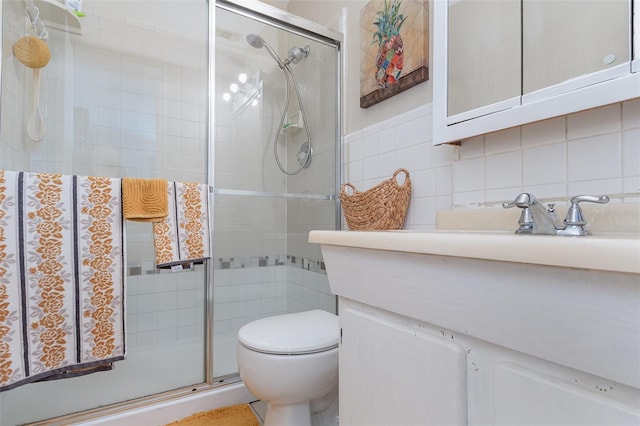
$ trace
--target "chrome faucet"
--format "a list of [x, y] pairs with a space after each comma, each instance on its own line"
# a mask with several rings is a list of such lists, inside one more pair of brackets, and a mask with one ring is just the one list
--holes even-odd
[[522, 209], [519, 221], [519, 227], [516, 231], [516, 234], [536, 234], [551, 235], [556, 234], [557, 228], [553, 215], [547, 209], [533, 194], [527, 193], [520, 193], [513, 201], [503, 203], [503, 208], [507, 208], [518, 207]]
[[553, 203], [547, 209], [535, 196], [529, 193], [520, 193], [513, 201], [503, 203], [503, 208], [507, 208], [518, 207], [522, 209], [519, 221], [519, 227], [514, 233], [519, 234], [557, 235], [580, 236], [589, 235], [590, 233], [586, 227], [586, 222], [583, 217], [581, 208], [579, 204], [581, 202], [608, 203], [609, 197], [605, 195], [599, 196], [588, 196], [582, 195], [571, 198], [570, 205], [562, 225], [558, 225]]

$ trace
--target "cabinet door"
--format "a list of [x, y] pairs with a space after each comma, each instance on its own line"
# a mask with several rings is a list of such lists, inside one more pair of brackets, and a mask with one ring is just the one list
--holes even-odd
[[[575, 378], [575, 383], [569, 382], [540, 371], [513, 364], [503, 364], [495, 367], [495, 388], [494, 425], [499, 426], [519, 425], [524, 426], [549, 425], [606, 425], [611, 426], [636, 425], [640, 424], [640, 411], [637, 404], [637, 390], [626, 389], [621, 385], [601, 379], [606, 385], [588, 389]], [[617, 394], [626, 394], [626, 399]]]
[[447, 115], [451, 116], [511, 99], [517, 99], [521, 93], [521, 49], [520, 0], [460, 0], [448, 2], [447, 56], [448, 60], [448, 108]]
[[411, 426], [466, 425], [466, 353], [463, 348], [440, 337], [421, 332], [418, 327], [412, 327], [397, 322], [349, 308], [342, 308], [340, 312], [340, 322], [342, 330], [342, 341], [340, 349], [340, 376], [339, 381], [340, 409], [340, 423], [353, 426], [398, 425]]
[[433, 143], [438, 145], [529, 123], [640, 97], [640, 0], [433, 0], [434, 9], [433, 28]]
[[[628, 73], [631, 49], [630, 42], [630, 4], [628, 0], [586, 1], [564, 0], [545, 1], [535, 0], [523, 0], [523, 93], [526, 94], [564, 82], [568, 80], [614, 68], [619, 65], [625, 65], [617, 74]], [[607, 74], [603, 74], [602, 81], [612, 77]]]

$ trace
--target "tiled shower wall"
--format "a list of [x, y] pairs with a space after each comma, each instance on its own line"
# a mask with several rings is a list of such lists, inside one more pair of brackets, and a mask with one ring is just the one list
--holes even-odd
[[511, 200], [520, 192], [532, 192], [544, 201], [564, 201], [577, 194], [608, 194], [614, 203], [640, 201], [640, 99], [628, 101], [463, 140], [460, 146], [432, 146], [431, 109], [430, 104], [346, 136], [344, 142], [344, 180], [365, 189], [392, 175], [396, 168], [405, 166], [411, 173], [413, 193], [405, 225], [405, 229], [433, 229], [436, 224], [436, 212], [441, 210], [479, 208], [498, 208], [503, 201]]
[[[3, 160], [20, 168], [49, 172], [148, 177], [161, 176], [173, 180], [204, 181], [206, 168], [205, 130], [206, 116], [206, 21], [201, 26], [204, 32], [200, 43], [177, 33], [138, 24], [108, 2], [88, 2], [84, 4], [83, 35], [77, 35], [50, 28], [48, 41], [52, 54], [51, 62], [41, 71], [41, 103], [48, 130], [45, 139], [40, 143], [31, 141], [24, 130], [24, 121], [30, 110], [31, 72], [12, 56], [6, 58], [3, 68]], [[24, 8], [22, 1], [7, 1], [7, 8], [12, 12], [3, 18], [6, 41], [9, 45], [23, 33]]]

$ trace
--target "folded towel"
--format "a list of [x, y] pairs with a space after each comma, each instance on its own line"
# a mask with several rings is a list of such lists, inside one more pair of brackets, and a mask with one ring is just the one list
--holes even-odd
[[122, 187], [123, 209], [125, 219], [130, 220], [144, 222], [159, 222], [166, 218], [168, 214], [167, 180], [163, 179], [152, 179], [124, 178], [122, 181]]
[[122, 215], [121, 179], [0, 171], [0, 392], [30, 382], [89, 373], [110, 368], [111, 363], [125, 358], [124, 293], [125, 262], [124, 258], [125, 238]]
[[169, 214], [164, 220], [153, 224], [154, 244], [156, 256], [156, 264], [158, 268], [164, 268], [179, 269], [186, 268], [195, 263], [201, 263], [210, 258], [210, 238], [208, 188], [207, 184], [173, 182], [169, 182], [166, 189], [169, 201]]

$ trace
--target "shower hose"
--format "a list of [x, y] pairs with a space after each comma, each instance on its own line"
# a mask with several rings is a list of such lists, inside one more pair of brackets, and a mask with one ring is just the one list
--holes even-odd
[[[286, 79], [286, 88], [285, 105], [280, 122], [277, 128], [273, 143], [275, 160], [280, 170], [287, 175], [295, 175], [301, 172], [304, 168], [308, 167], [311, 161], [312, 152], [311, 145], [311, 138], [307, 120], [302, 101], [295, 76], [288, 64], [286, 64], [280, 69], [282, 69]], [[303, 126], [306, 132], [307, 141], [301, 146], [308, 145], [306, 155], [303, 160], [299, 158], [300, 167], [293, 171], [288, 171], [282, 164], [279, 157], [277, 144], [285, 122], [289, 107], [290, 99], [290, 88], [292, 81], [293, 83], [303, 121]]]

